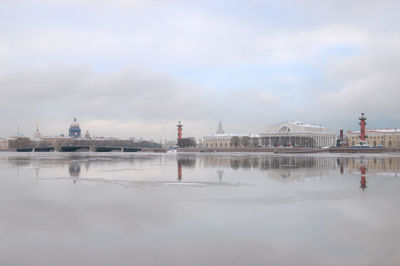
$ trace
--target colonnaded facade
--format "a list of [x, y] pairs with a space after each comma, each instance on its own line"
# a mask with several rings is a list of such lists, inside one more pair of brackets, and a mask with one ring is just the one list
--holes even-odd
[[295, 122], [284, 122], [279, 124], [273, 125], [268, 127], [265, 133], [260, 133], [261, 147], [306, 147], [315, 148], [320, 147], [335, 146], [336, 142], [336, 134], [329, 132], [329, 129], [318, 125], [307, 124], [299, 121]]
[[336, 135], [329, 132], [328, 128], [316, 125], [307, 124], [302, 122], [285, 122], [267, 127], [266, 133], [256, 134], [226, 134], [223, 129], [221, 122], [220, 121], [216, 134], [212, 134], [204, 137], [203, 144], [203, 148], [221, 149], [232, 148], [264, 148], [287, 147], [316, 148], [336, 145]]

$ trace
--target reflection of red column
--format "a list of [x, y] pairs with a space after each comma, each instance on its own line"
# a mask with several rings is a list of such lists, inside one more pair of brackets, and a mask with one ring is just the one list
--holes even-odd
[[179, 183], [182, 179], [182, 166], [180, 161], [178, 159], [178, 177]]
[[340, 160], [340, 174], [343, 174], [344, 172], [343, 158], [341, 159]]
[[367, 183], [366, 180], [366, 167], [367, 166], [363, 165], [360, 167], [361, 173], [360, 189], [361, 187], [364, 192], [365, 188], [367, 188], [366, 183]]

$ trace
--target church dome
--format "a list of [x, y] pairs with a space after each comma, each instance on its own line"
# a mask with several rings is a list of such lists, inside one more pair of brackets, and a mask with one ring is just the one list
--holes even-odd
[[81, 137], [81, 131], [80, 126], [75, 117], [74, 120], [72, 124], [70, 125], [69, 132], [69, 136], [72, 137]]
[[74, 118], [74, 120], [72, 124], [71, 123], [70, 128], [80, 128], [79, 122], [78, 124], [76, 118]]

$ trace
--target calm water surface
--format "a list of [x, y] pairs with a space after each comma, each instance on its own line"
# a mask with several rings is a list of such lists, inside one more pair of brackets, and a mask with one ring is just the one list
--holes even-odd
[[285, 156], [249, 154], [191, 154], [172, 156], [164, 154], [80, 153], [0, 153], [0, 265], [207, 265], [400, 265], [400, 176], [400, 155], [334, 155], [330, 154]]

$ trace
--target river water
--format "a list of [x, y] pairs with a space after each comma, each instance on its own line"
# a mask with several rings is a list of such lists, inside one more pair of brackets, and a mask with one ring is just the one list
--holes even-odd
[[358, 155], [324, 154], [302, 155], [244, 154], [192, 154], [178, 155], [133, 153], [0, 153], [0, 265], [183, 265], [400, 265], [400, 173], [400, 155]]

